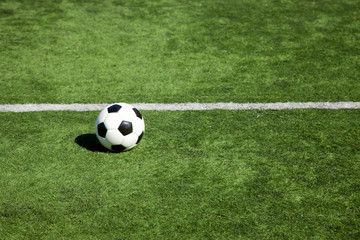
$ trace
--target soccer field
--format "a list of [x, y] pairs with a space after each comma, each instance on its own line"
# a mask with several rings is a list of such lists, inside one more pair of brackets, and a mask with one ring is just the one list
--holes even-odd
[[[247, 0], [203, 0], [197, 1], [153, 0], [57, 1], [3, 0], [0, 4], [0, 239], [278, 239], [360, 239], [360, 44], [360, 6], [356, 0], [333, 1]], [[145, 134], [139, 145], [131, 151], [120, 153], [109, 152], [100, 145], [95, 136], [95, 120], [102, 106], [116, 102], [137, 103], [145, 120]]]

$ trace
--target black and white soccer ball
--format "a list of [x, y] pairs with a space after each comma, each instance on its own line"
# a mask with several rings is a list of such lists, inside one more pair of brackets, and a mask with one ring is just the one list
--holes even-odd
[[115, 152], [119, 152], [129, 150], [136, 146], [141, 140], [144, 134], [145, 127], [144, 120], [142, 116], [138, 110], [129, 104], [125, 103], [116, 103], [108, 106], [101, 111], [97, 117], [95, 127], [96, 131], [96, 135], [100, 143], [106, 148], [110, 150]]

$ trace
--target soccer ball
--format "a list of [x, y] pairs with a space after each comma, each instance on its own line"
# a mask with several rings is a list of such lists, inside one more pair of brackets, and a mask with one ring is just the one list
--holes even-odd
[[100, 143], [106, 148], [114, 152], [119, 152], [129, 150], [136, 146], [141, 140], [143, 136], [145, 128], [144, 120], [142, 116], [138, 110], [132, 106], [128, 104], [124, 103], [116, 103], [108, 106], [101, 111], [97, 117], [95, 127], [96, 131], [96, 135]]

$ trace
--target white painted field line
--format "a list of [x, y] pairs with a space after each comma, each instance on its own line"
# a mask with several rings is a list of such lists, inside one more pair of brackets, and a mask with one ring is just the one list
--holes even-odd
[[138, 109], [147, 110], [169, 110], [167, 111], [176, 110], [174, 111], [183, 110], [212, 110], [216, 109], [235, 110], [257, 110], [266, 109], [271, 110], [294, 109], [360, 109], [360, 102], [308, 102], [300, 103], [302, 102], [272, 103], [235, 103], [229, 102], [231, 103], [184, 103], [162, 104], [141, 104], [143, 103], [134, 104]]
[[[360, 109], [360, 102], [288, 102], [266, 103], [234, 103], [230, 102], [228, 103], [173, 103], [169, 104], [161, 103], [132, 103], [132, 105], [140, 110], [174, 111], [197, 110], [212, 110], [216, 109], [235, 110], [273, 110], [296, 109]], [[22, 112], [45, 111], [99, 111], [110, 104], [4, 104], [0, 106], [0, 112]]]
[[3, 104], [5, 105], [0, 105], [0, 112], [26, 112], [45, 111], [91, 111], [100, 110], [107, 106], [109, 104]]

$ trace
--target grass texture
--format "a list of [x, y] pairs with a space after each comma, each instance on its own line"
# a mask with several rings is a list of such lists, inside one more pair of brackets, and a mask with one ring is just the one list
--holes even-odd
[[81, 112], [0, 113], [0, 119], [2, 123], [0, 161], [0, 239], [359, 239], [360, 209], [359, 186], [360, 166], [359, 138], [360, 134], [359, 110], [320, 110], [244, 111], [213, 110], [207, 111], [166, 112], [142, 111], [146, 123], [146, 130], [143, 140], [133, 151], [117, 154], [103, 151], [95, 140], [93, 124], [98, 112]]
[[[238, 111], [213, 110], [174, 112], [143, 111], [147, 130], [137, 149], [120, 154], [106, 153], [96, 140], [94, 126], [97, 112], [54, 112], [0, 113], [0, 239], [14, 240], [25, 239], [264, 239], [360, 239], [360, 208], [360, 155], [359, 151], [360, 115], [359, 110], [330, 110]], [[198, 0], [97, 0], [88, 1], [72, 0], [1, 0], [0, 5], [0, 104], [29, 103], [210, 102], [360, 101], [360, 6], [357, 0], [332, 1], [328, 0]]]
[[109, 103], [121, 100], [125, 102], [222, 102], [331, 101], [360, 101], [360, 71], [360, 48], [358, 43], [360, 38], [360, 6], [357, 0], [334, 1], [328, 0], [313, 1], [271, 0], [213, 0], [209, 1], [171, 0], [111, 0], [100, 1], [60, 0], [54, 1], [24, 0], [20, 1], [4, 0], [0, 2], [0, 84], [1, 90], [0, 103]]

